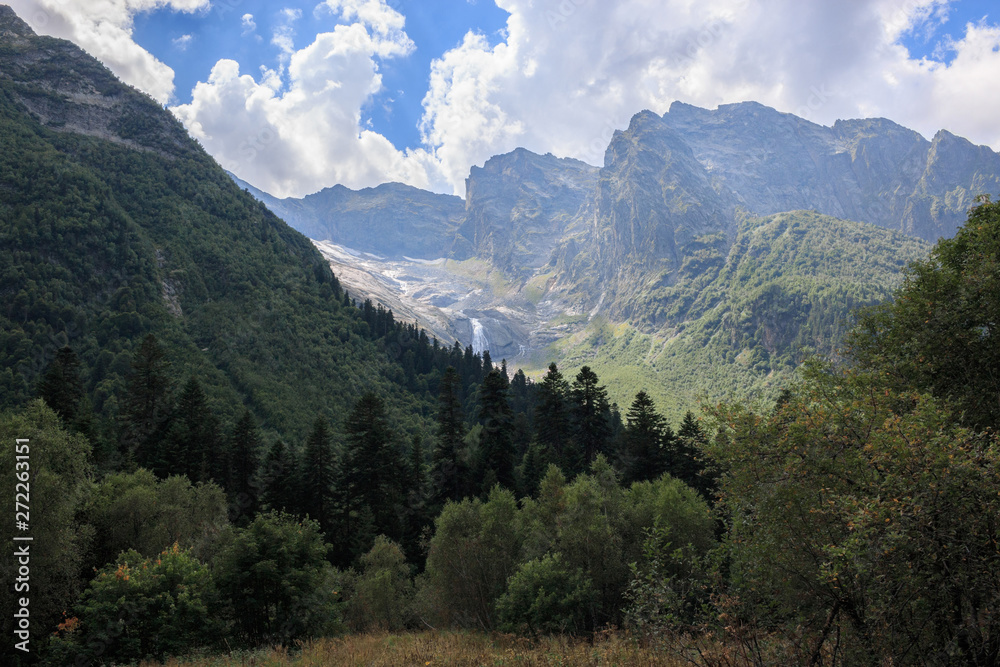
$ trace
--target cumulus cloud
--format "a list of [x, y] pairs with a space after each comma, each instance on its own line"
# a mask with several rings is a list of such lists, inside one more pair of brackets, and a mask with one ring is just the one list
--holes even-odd
[[[940, 127], [1000, 149], [1000, 88], [992, 83], [1000, 67], [1000, 27], [983, 22], [947, 27], [955, 37], [940, 41], [942, 58], [915, 58], [900, 44], [903, 39], [933, 40], [956, 0], [846, 0], [837, 3], [766, 0], [494, 0], [509, 16], [499, 44], [473, 32], [432, 63], [420, 127], [422, 146], [400, 152], [361, 120], [383, 85], [378, 66], [386, 59], [407, 57], [415, 47], [405, 30], [405, 19], [392, 0], [323, 0], [313, 12], [339, 24], [296, 50], [297, 9], [281, 16], [270, 37], [282, 52], [275, 69], [263, 69], [255, 76], [241, 71], [233, 60], [220, 60], [193, 92], [192, 101], [173, 110], [221, 163], [252, 183], [278, 195], [302, 195], [339, 182], [357, 188], [393, 179], [462, 195], [469, 167], [518, 146], [600, 164], [612, 133], [643, 108], [662, 113], [676, 100], [709, 107], [752, 99], [827, 125], [839, 118], [885, 116], [930, 136]], [[167, 6], [188, 12], [206, 8], [210, 0], [108, 0], [68, 3], [63, 0], [8, 0], [38, 31], [70, 38], [106, 62], [120, 77], [164, 101], [171, 96], [173, 72], [131, 40], [131, 17], [135, 12]], [[255, 34], [255, 18], [249, 13], [241, 18], [243, 34]], [[239, 0], [220, 0], [218, 10], [231, 10]]]
[[182, 51], [185, 51], [193, 40], [193, 36], [190, 34], [185, 34], [181, 36], [172, 40], [174, 47]]
[[[382, 87], [376, 59], [408, 55], [415, 46], [402, 30], [403, 18], [381, 2], [336, 6], [343, 18], [357, 21], [336, 26], [333, 31], [317, 35], [313, 43], [299, 50], [289, 49], [287, 73], [265, 70], [259, 79], [240, 72], [236, 61], [219, 60], [206, 81], [196, 85], [191, 103], [171, 109], [225, 168], [278, 196], [300, 196], [339, 182], [354, 187], [375, 185], [386, 180], [398, 180], [424, 187], [444, 188], [432, 159], [425, 151], [399, 151], [385, 137], [362, 127], [361, 110]], [[378, 13], [370, 5], [380, 5]]]
[[929, 135], [941, 127], [1000, 148], [1000, 130], [994, 121], [1000, 111], [1000, 89], [990, 84], [990, 72], [1000, 71], [1000, 28], [983, 24], [966, 26], [964, 37], [950, 45], [956, 55], [949, 64], [912, 58], [898, 42], [902, 36], [940, 23], [947, 9], [947, 0], [875, 0], [871, 2], [805, 3], [798, 0], [705, 0], [699, 3], [622, 0], [612, 3], [587, 0], [541, 3], [530, 0], [495, 0], [509, 15], [505, 41], [491, 48], [484, 38], [471, 34], [460, 45], [434, 61], [421, 129], [423, 138], [458, 193], [470, 165], [519, 146], [600, 163], [614, 128], [625, 127], [631, 115], [644, 108], [663, 113], [675, 99], [711, 108], [721, 104], [753, 99], [826, 125], [841, 117], [886, 116]]
[[69, 39], [103, 62], [124, 81], [146, 92], [162, 103], [166, 103], [174, 91], [174, 71], [132, 40], [133, 17], [136, 13], [168, 7], [178, 11], [191, 12], [208, 9], [211, 0], [102, 0], [98, 2], [66, 2], [62, 0], [3, 0], [38, 33]]

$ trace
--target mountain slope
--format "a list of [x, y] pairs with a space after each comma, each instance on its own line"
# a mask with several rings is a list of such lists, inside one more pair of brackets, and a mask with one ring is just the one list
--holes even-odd
[[[442, 262], [432, 272], [419, 267], [385, 266], [392, 303], [422, 302], [405, 310], [470, 344], [477, 325], [493, 356], [541, 373], [550, 361], [595, 365], [630, 389], [658, 386], [660, 397], [693, 408], [696, 394], [716, 397], [731, 391], [755, 393], [784, 380], [803, 346], [833, 354], [850, 308], [886, 297], [904, 261], [920, 257], [924, 242], [954, 233], [977, 195], [1000, 192], [1000, 155], [942, 130], [931, 140], [885, 119], [845, 120], [828, 128], [750, 101], [707, 110], [675, 102], [664, 116], [644, 110], [612, 138], [600, 169], [519, 149], [472, 169], [468, 179], [465, 211], [451, 246], [473, 256], [464, 262]], [[806, 238], [815, 248], [760, 242], [762, 231], [748, 232], [758, 221], [788, 213], [796, 222], [783, 238]], [[652, 365], [668, 340], [675, 370]], [[383, 286], [370, 280], [351, 286], [362, 293], [384, 294]], [[715, 321], [711, 314], [724, 303], [726, 318]], [[440, 317], [451, 318], [452, 327], [441, 326]], [[774, 278], [787, 270], [790, 283]], [[687, 376], [697, 367], [697, 382]]]
[[579, 160], [554, 158], [551, 154], [541, 155], [519, 148], [512, 152], [490, 158], [482, 168], [473, 166], [466, 181], [466, 216], [458, 232], [460, 243], [465, 242], [475, 256], [489, 261], [499, 269], [512, 275], [523, 276], [549, 263], [555, 244], [565, 235], [568, 226], [588, 202], [596, 182], [598, 169]]
[[96, 412], [112, 421], [117, 412], [132, 354], [145, 334], [154, 333], [167, 349], [171, 374], [179, 383], [196, 374], [223, 416], [250, 407], [266, 431], [297, 441], [322, 412], [337, 421], [362, 390], [372, 389], [387, 397], [394, 415], [426, 413], [433, 397], [402, 388], [403, 369], [386, 354], [383, 344], [355, 308], [345, 305], [330, 268], [306, 237], [288, 227], [261, 204], [241, 191], [170, 115], [149, 98], [118, 82], [105, 68], [69, 42], [37, 36], [6, 7], [0, 6], [0, 199], [0, 407], [22, 404], [33, 392], [40, 373], [59, 347], [69, 343], [84, 362], [86, 388]]
[[613, 399], [625, 406], [639, 389], [647, 390], [672, 419], [677, 419], [703, 399], [713, 401], [730, 396], [767, 402], [774, 399], [791, 378], [804, 356], [811, 352], [835, 358], [842, 334], [848, 329], [853, 309], [885, 300], [899, 280], [906, 263], [924, 257], [930, 246], [924, 241], [862, 223], [840, 220], [804, 210], [760, 218], [746, 218], [740, 225], [728, 250], [721, 246], [702, 249], [703, 261], [697, 271], [681, 274], [675, 283], [645, 291], [638, 310], [668, 309], [671, 325], [651, 329], [642, 322], [615, 322], [598, 316], [578, 333], [556, 344], [554, 351], [570, 370], [588, 363], [608, 382]]

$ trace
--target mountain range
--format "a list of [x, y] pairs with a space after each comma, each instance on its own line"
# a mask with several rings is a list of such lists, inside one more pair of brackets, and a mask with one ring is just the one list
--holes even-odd
[[[853, 309], [886, 299], [908, 262], [923, 256], [932, 241], [954, 234], [978, 195], [1000, 193], [1000, 154], [942, 130], [930, 140], [887, 119], [841, 120], [829, 128], [751, 101], [710, 110], [676, 102], [662, 115], [643, 110], [611, 138], [602, 167], [518, 149], [470, 169], [464, 201], [392, 183], [354, 192], [339, 185], [303, 199], [277, 199], [243, 184], [289, 223], [316, 240], [350, 288], [416, 320], [439, 335], [456, 338], [538, 373], [553, 359], [574, 368], [589, 363], [614, 380], [620, 402], [645, 381], [670, 414], [728, 394], [773, 396], [806, 353], [834, 355]], [[377, 235], [364, 232], [373, 225], [359, 222], [358, 211], [379, 224]]]

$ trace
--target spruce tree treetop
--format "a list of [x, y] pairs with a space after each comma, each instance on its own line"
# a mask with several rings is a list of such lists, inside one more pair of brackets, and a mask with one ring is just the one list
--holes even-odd
[[320, 415], [315, 421], [304, 448], [302, 459], [301, 501], [299, 505], [300, 510], [319, 523], [325, 534], [330, 532], [332, 519], [336, 465], [327, 420]]
[[627, 413], [627, 423], [618, 454], [618, 467], [622, 475], [622, 482], [626, 487], [635, 482], [654, 479], [663, 473], [667, 467], [664, 445], [665, 436], [669, 429], [663, 417], [657, 413], [652, 400], [644, 391], [639, 391]]
[[479, 420], [483, 427], [480, 438], [481, 464], [480, 468], [483, 481], [483, 492], [488, 493], [492, 486], [491, 482], [496, 482], [508, 489], [514, 489], [513, 414], [508, 401], [508, 382], [498, 369], [494, 369], [488, 373], [483, 382], [480, 392]]

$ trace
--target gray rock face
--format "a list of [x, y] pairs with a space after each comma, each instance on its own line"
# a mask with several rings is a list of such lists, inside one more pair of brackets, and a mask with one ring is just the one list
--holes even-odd
[[110, 71], [71, 42], [44, 36], [40, 37], [6, 5], [0, 5], [0, 35], [4, 43], [0, 55], [0, 79], [16, 101], [25, 107], [34, 118], [53, 131], [88, 135], [141, 150], [152, 151], [168, 157], [199, 154], [200, 149], [183, 127], [171, 114], [164, 114], [159, 104], [143, 93], [121, 84]]
[[487, 333], [492, 352], [521, 356], [581, 329], [598, 314], [654, 332], [683, 322], [689, 309], [709, 298], [704, 292], [733, 250], [739, 227], [749, 218], [802, 210], [876, 225], [929, 241], [954, 234], [978, 194], [1000, 194], [1000, 154], [942, 131], [931, 140], [886, 119], [847, 120], [825, 127], [750, 101], [707, 110], [675, 102], [664, 116], [645, 111], [634, 116], [628, 128], [613, 135], [602, 168], [519, 149], [472, 168], [466, 183], [466, 201], [393, 183], [354, 192], [338, 185], [300, 200], [278, 200], [254, 190], [267, 205], [306, 235], [392, 259], [475, 258], [474, 263], [443, 263], [435, 276], [409, 283], [392, 268], [394, 284], [408, 284], [398, 299], [416, 299], [444, 314], [426, 322], [472, 343], [475, 320]]
[[720, 187], [733, 191], [739, 203], [755, 215], [766, 215], [797, 209], [815, 210], [825, 215], [871, 223], [931, 241], [952, 235], [961, 224], [977, 193], [996, 194], [1000, 189], [1000, 156], [986, 147], [979, 147], [943, 131], [931, 141], [886, 119], [836, 121], [833, 127], [821, 126], [752, 102], [720, 106], [715, 112], [675, 102], [663, 117], [664, 124], [678, 134]]
[[459, 232], [460, 240], [477, 256], [492, 261], [494, 265], [514, 275], [522, 275], [547, 264], [557, 243], [564, 235], [569, 224], [592, 194], [596, 183], [598, 168], [577, 160], [556, 158], [550, 154], [542, 156], [520, 148], [510, 153], [493, 157], [482, 167], [472, 167], [470, 175], [466, 180], [466, 215]]
[[625, 132], [616, 132], [606, 153], [604, 168], [600, 172], [596, 193], [597, 239], [602, 274], [607, 280], [654, 271], [673, 271], [680, 267], [688, 244], [703, 235], [729, 231], [733, 225], [736, 199], [728, 189], [716, 187], [710, 174], [683, 139], [656, 114], [647, 111], [636, 115]]
[[31, 37], [35, 36], [34, 31], [16, 14], [12, 8], [6, 5], [0, 5], [0, 35], [6, 40], [11, 40], [20, 37]]
[[[753, 102], [724, 105], [713, 111], [675, 102], [663, 117], [646, 110], [635, 116], [627, 130], [614, 134], [596, 188], [593, 242], [608, 299], [604, 307], [613, 318], [625, 320], [648, 319], [643, 294], [675, 282], [703, 262], [697, 261], [706, 241], [719, 237], [727, 244], [740, 219], [806, 209], [837, 218], [869, 223], [930, 241], [952, 234], [964, 221], [976, 195], [1000, 192], [1000, 155], [943, 131], [931, 141], [886, 119], [840, 121], [827, 128]], [[591, 285], [577, 291], [594, 303], [600, 296]]]

